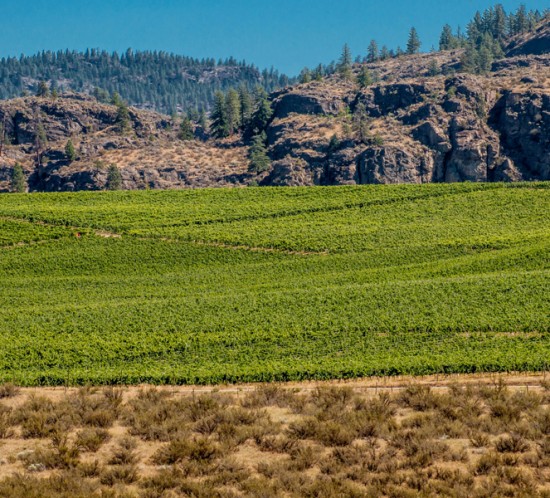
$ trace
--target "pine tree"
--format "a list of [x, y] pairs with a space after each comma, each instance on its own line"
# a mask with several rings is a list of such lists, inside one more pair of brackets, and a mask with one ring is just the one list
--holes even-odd
[[421, 44], [417, 31], [414, 27], [412, 27], [409, 34], [409, 38], [407, 44], [407, 54], [411, 54], [410, 55], [418, 53], [421, 46]]
[[120, 171], [117, 165], [111, 164], [108, 170], [106, 186], [107, 190], [111, 190], [113, 191], [122, 189], [122, 176]]
[[249, 125], [251, 120], [253, 107], [251, 94], [246, 86], [241, 85], [239, 89], [240, 113], [240, 119], [242, 128], [247, 128]]
[[352, 128], [356, 138], [356, 140], [362, 143], [368, 143], [369, 139], [369, 122], [365, 104], [361, 102], [357, 106], [353, 115]]
[[179, 128], [178, 135], [178, 139], [185, 141], [189, 141], [194, 139], [194, 130], [191, 121], [188, 117], [183, 117]]
[[473, 43], [468, 43], [465, 51], [461, 59], [461, 66], [463, 71], [473, 73], [477, 73], [479, 65], [478, 60], [478, 53]]
[[117, 105], [117, 112], [116, 121], [117, 127], [119, 132], [123, 134], [129, 131], [131, 127], [130, 120], [130, 115], [129, 110], [126, 104], [120, 99]]
[[240, 128], [241, 122], [241, 115], [240, 100], [238, 92], [234, 89], [230, 89], [227, 94], [225, 100], [225, 109], [227, 129], [229, 135], [233, 135]]
[[267, 152], [266, 142], [267, 138], [265, 132], [263, 132], [252, 137], [252, 141], [249, 150], [249, 161], [250, 159], [249, 167], [250, 171], [258, 174], [270, 170], [271, 162]]
[[353, 60], [350, 48], [349, 48], [348, 44], [345, 44], [342, 50], [342, 53], [338, 65], [338, 72], [343, 78], [347, 80], [351, 80], [353, 76], [352, 68], [352, 64]]
[[74, 162], [76, 159], [76, 153], [72, 140], [69, 139], [65, 147], [65, 154], [69, 162]]
[[299, 80], [301, 84], [305, 84], [311, 82], [312, 79], [311, 72], [307, 67], [303, 69], [302, 70], [300, 74], [299, 79]]
[[26, 192], [27, 188], [27, 184], [25, 175], [21, 164], [16, 163], [12, 171], [11, 180], [10, 182], [11, 192], [22, 193]]
[[40, 81], [37, 91], [36, 96], [39, 97], [47, 97], [50, 95], [50, 91], [48, 86], [46, 82], [44, 81]]
[[455, 38], [453, 34], [451, 26], [447, 23], [444, 27], [440, 37], [439, 45], [439, 49], [443, 51], [446, 50], [451, 50], [456, 48], [456, 43]]
[[213, 135], [217, 138], [223, 138], [229, 135], [226, 114], [225, 98], [222, 92], [218, 91], [215, 94], [214, 106], [210, 116], [211, 122], [211, 131]]
[[367, 58], [368, 62], [374, 62], [378, 60], [379, 58], [379, 51], [377, 42], [374, 39], [370, 42], [367, 53]]
[[363, 89], [373, 84], [373, 79], [371, 74], [367, 66], [363, 65], [359, 74], [358, 78], [358, 82], [361, 89]]
[[390, 52], [387, 46], [385, 45], [383, 46], [382, 47], [380, 53], [380, 59], [383, 60], [390, 58]]
[[263, 89], [259, 88], [257, 92], [256, 100], [257, 98], [256, 108], [251, 121], [251, 131], [253, 135], [257, 135], [264, 131], [269, 123], [273, 114], [273, 110], [267, 95]]
[[322, 81], [325, 73], [324, 68], [322, 64], [319, 64], [315, 70], [313, 74], [313, 78], [317, 81]]
[[436, 76], [440, 74], [441, 70], [435, 59], [432, 59], [430, 63], [428, 68], [428, 72], [429, 76]]
[[208, 132], [208, 120], [205, 112], [204, 109], [200, 109], [198, 124], [204, 132]]

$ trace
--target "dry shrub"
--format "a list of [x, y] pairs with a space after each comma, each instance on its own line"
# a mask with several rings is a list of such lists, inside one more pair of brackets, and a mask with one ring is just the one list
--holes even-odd
[[257, 445], [258, 445], [259, 449], [266, 452], [281, 453], [290, 453], [297, 444], [297, 439], [291, 439], [283, 435], [268, 435], [255, 440]]
[[220, 455], [220, 449], [216, 444], [205, 438], [197, 438], [195, 439], [176, 439], [171, 441], [166, 445], [159, 449], [152, 457], [153, 462], [158, 465], [172, 465], [187, 460], [203, 463], [209, 463]]
[[260, 386], [253, 391], [247, 394], [242, 401], [242, 405], [247, 408], [255, 408], [273, 406], [285, 407], [289, 405], [289, 403], [292, 398], [292, 392], [275, 384], [266, 384]]
[[69, 443], [67, 435], [62, 433], [55, 433], [52, 438], [50, 447], [46, 449], [39, 449], [33, 452], [25, 453], [21, 460], [27, 465], [37, 470], [54, 469], [72, 469], [77, 467], [79, 463], [79, 448]]
[[503, 436], [498, 439], [495, 443], [495, 449], [500, 453], [521, 453], [525, 452], [529, 450], [529, 445], [524, 438], [517, 434], [512, 434], [508, 436]]
[[436, 408], [438, 400], [436, 395], [432, 391], [430, 387], [416, 384], [411, 384], [401, 394], [399, 400], [402, 406], [408, 407], [418, 411], [425, 411]]
[[105, 485], [109, 486], [113, 486], [117, 484], [131, 484], [139, 480], [137, 465], [131, 464], [126, 465], [117, 465], [103, 470], [100, 475], [100, 482]]
[[77, 472], [64, 472], [59, 474], [55, 474], [46, 479], [42, 479], [22, 474], [16, 474], [0, 482], [0, 496], [12, 498], [44, 498], [48, 497], [65, 498], [88, 498], [98, 491], [98, 485], [92, 481], [83, 479]]
[[348, 387], [319, 386], [311, 394], [311, 400], [316, 408], [322, 413], [334, 412], [339, 413], [343, 412], [351, 403], [354, 397], [354, 392], [352, 388]]
[[321, 454], [321, 449], [317, 447], [309, 445], [305, 445], [301, 444], [294, 447], [290, 452], [291, 459], [288, 463], [288, 468], [289, 470], [301, 472], [311, 468], [319, 462]]
[[14, 411], [13, 419], [15, 423], [21, 425], [22, 436], [25, 438], [45, 438], [50, 437], [53, 433], [61, 431], [66, 431], [74, 426], [76, 414], [71, 411], [67, 411], [67, 407], [60, 404], [56, 404], [46, 397], [31, 395], [24, 404]]
[[475, 466], [473, 470], [474, 475], [478, 476], [483, 475], [487, 475], [503, 464], [499, 455], [493, 452], [489, 452], [481, 456]]
[[12, 437], [14, 433], [12, 426], [11, 416], [12, 410], [0, 404], [0, 439], [6, 439]]
[[137, 443], [133, 438], [129, 437], [125, 437], [118, 441], [117, 445], [114, 449], [110, 458], [108, 462], [111, 465], [131, 465], [137, 463], [138, 458], [136, 452]]
[[19, 391], [20, 391], [18, 387], [11, 383], [7, 383], [0, 385], [0, 399], [5, 398], [12, 398], [18, 395]]
[[84, 429], [78, 432], [76, 438], [76, 444], [82, 451], [86, 451], [94, 453], [98, 451], [102, 445], [110, 439], [110, 436], [107, 430], [99, 428], [94, 428], [90, 429]]

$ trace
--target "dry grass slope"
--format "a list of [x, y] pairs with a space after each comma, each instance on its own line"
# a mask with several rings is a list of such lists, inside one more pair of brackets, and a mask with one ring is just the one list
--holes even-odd
[[527, 381], [512, 376], [487, 378], [459, 378], [433, 387], [420, 380], [381, 389], [367, 388], [360, 382], [345, 384], [270, 385], [195, 391], [191, 388], [87, 388], [63, 390], [18, 389], [9, 385], [0, 387], [0, 497], [138, 497], [142, 498], [195, 497], [421, 497], [550, 497], [550, 383], [541, 375]]

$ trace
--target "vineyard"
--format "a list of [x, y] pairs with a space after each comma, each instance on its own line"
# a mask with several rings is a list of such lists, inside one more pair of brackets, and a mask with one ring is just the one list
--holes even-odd
[[94, 192], [0, 196], [0, 382], [35, 385], [143, 383], [174, 384], [346, 378], [380, 375], [546, 370], [550, 362], [550, 185], [544, 183], [345, 187], [128, 192]]

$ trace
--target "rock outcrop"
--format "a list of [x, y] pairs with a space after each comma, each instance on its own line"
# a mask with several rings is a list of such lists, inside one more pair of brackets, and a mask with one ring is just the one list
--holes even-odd
[[[208, 139], [203, 130], [196, 129], [196, 140], [183, 142], [177, 138], [177, 124], [167, 117], [152, 112], [130, 109], [130, 132], [118, 132], [116, 108], [79, 95], [64, 96], [58, 99], [26, 98], [0, 102], [0, 123], [4, 123], [8, 143], [0, 156], [0, 190], [6, 190], [14, 163], [21, 162], [27, 175], [30, 190], [40, 191], [98, 189], [106, 188], [108, 166], [115, 163], [121, 171], [123, 189], [264, 185], [282, 186], [384, 183], [473, 182], [550, 180], [550, 57], [548, 44], [550, 25], [546, 24], [534, 33], [516, 38], [507, 49], [508, 57], [495, 62], [490, 73], [482, 75], [457, 74], [461, 51], [425, 54], [380, 61], [367, 65], [376, 82], [364, 89], [337, 76], [287, 88], [271, 95], [273, 116], [265, 131], [272, 168], [259, 174], [249, 170], [248, 148], [242, 136], [235, 136], [225, 140]], [[47, 140], [39, 163], [35, 144], [38, 122], [44, 130]], [[77, 159], [70, 162], [63, 150], [69, 137], [76, 145]], [[432, 76], [435, 63], [441, 74]]]

